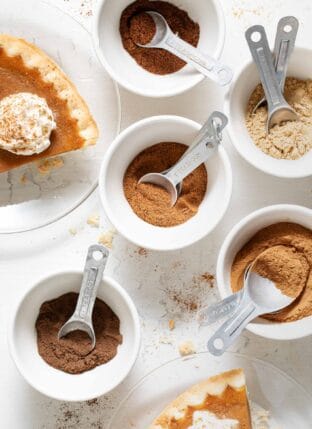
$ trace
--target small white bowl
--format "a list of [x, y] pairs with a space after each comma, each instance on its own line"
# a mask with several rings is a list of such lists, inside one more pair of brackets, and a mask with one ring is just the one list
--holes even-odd
[[[282, 222], [290, 222], [297, 223], [307, 228], [312, 228], [312, 210], [303, 206], [291, 205], [274, 205], [257, 210], [241, 220], [230, 232], [226, 238], [221, 248], [217, 263], [217, 282], [221, 298], [229, 296], [232, 292], [230, 285], [230, 275], [232, 264], [237, 253], [258, 231], [272, 224]], [[257, 335], [267, 338], [277, 340], [288, 340], [301, 338], [312, 334], [312, 317], [308, 317], [297, 321], [284, 323], [274, 322], [259, 318], [248, 324], [247, 329]]]
[[193, 140], [201, 126], [192, 120], [176, 116], [157, 116], [144, 119], [132, 125], [121, 133], [109, 148], [104, 158], [100, 173], [99, 182], [100, 195], [105, 212], [113, 225], [125, 238], [139, 246], [153, 250], [164, 251], [177, 250], [195, 243], [213, 230], [222, 218], [228, 206], [232, 190], [232, 175], [230, 163], [225, 150], [221, 145], [215, 155], [205, 163], [208, 173], [208, 185], [206, 194], [196, 215], [181, 225], [166, 228], [154, 226], [140, 219], [133, 211], [124, 194], [123, 187], [123, 179], [125, 171], [131, 162], [141, 151], [159, 142], [177, 142], [189, 145]]
[[[138, 65], [123, 47], [119, 30], [120, 17], [123, 11], [132, 1], [128, 0], [101, 0], [97, 6], [93, 26], [93, 41], [96, 52], [100, 61], [114, 80], [128, 90], [143, 96], [156, 97], [166, 97], [179, 94], [193, 87], [205, 78], [188, 65], [176, 73], [162, 76], [150, 73]], [[198, 47], [203, 51], [218, 59], [222, 53], [225, 34], [225, 28], [223, 12], [218, 0], [170, 0], [171, 3], [188, 12], [191, 18], [200, 24], [200, 38]]]
[[83, 401], [93, 399], [105, 394], [112, 390], [124, 380], [135, 363], [139, 351], [140, 341], [140, 323], [136, 308], [128, 295], [118, 283], [109, 277], [104, 277], [97, 296], [101, 299], [113, 310], [120, 320], [120, 329], [123, 336], [123, 342], [118, 348], [118, 353], [111, 361], [81, 374], [72, 375], [53, 368], [42, 359], [37, 350], [37, 338], [35, 325], [41, 304], [46, 301], [56, 298], [68, 292], [79, 292], [82, 279], [82, 273], [73, 271], [57, 273], [40, 281], [28, 291], [19, 303], [9, 327], [8, 336], [10, 352], [20, 373], [31, 386], [43, 394], [55, 399], [69, 401]]
[[[237, 150], [243, 158], [255, 167], [269, 174], [283, 178], [302, 178], [312, 175], [312, 150], [301, 158], [297, 160], [284, 160], [276, 159], [264, 153], [254, 144], [252, 139], [249, 134], [245, 124], [245, 117], [248, 103], [251, 93], [260, 81], [258, 73], [255, 65], [252, 61], [248, 61], [235, 74], [232, 85], [226, 96], [224, 108], [224, 112], [229, 119], [227, 130], [232, 141]], [[291, 57], [288, 69], [288, 76], [296, 77], [302, 79], [311, 79], [312, 73], [312, 51], [308, 49], [296, 48]]]

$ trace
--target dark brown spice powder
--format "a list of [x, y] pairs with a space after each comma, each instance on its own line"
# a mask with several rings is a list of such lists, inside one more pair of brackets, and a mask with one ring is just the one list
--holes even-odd
[[123, 181], [124, 192], [126, 197], [134, 212], [143, 220], [153, 225], [163, 227], [170, 227], [181, 224], [185, 222], [196, 214], [206, 192], [208, 179], [205, 166], [202, 164], [188, 176], [184, 179], [181, 193], [175, 206], [171, 207], [170, 201], [170, 197], [166, 190], [150, 183], [146, 183], [138, 184], [139, 180], [144, 174], [152, 172], [161, 172], [169, 168], [177, 162], [186, 150], [187, 146], [183, 144], [172, 142], [162, 142], [147, 148], [135, 157], [127, 169]]
[[120, 333], [120, 322], [118, 318], [114, 313], [103, 301], [96, 299], [93, 314], [93, 322], [96, 338], [96, 348], [90, 353], [88, 353], [90, 349], [90, 340], [86, 333], [80, 331], [76, 331], [69, 334], [64, 338], [58, 339], [58, 332], [61, 327], [69, 318], [72, 315], [76, 305], [78, 293], [70, 292], [50, 301], [44, 302], [41, 306], [36, 324], [38, 351], [42, 358], [50, 365], [55, 368], [71, 374], [78, 374], [94, 368], [107, 362], [114, 358], [117, 353], [118, 345], [122, 343], [122, 337]]
[[199, 25], [193, 21], [185, 11], [165, 1], [160, 1], [138, 0], [129, 5], [122, 13], [120, 21], [120, 30], [123, 46], [127, 51], [136, 61], [141, 66], [148, 71], [157, 74], [163, 75], [176, 72], [185, 66], [185, 62], [174, 55], [162, 49], [153, 49], [136, 46], [135, 41], [144, 44], [150, 41], [154, 34], [155, 30], [155, 26], [151, 18], [147, 16], [144, 12], [149, 11], [155, 11], [163, 15], [172, 31], [178, 35], [179, 37], [195, 47], [198, 45], [200, 33]]

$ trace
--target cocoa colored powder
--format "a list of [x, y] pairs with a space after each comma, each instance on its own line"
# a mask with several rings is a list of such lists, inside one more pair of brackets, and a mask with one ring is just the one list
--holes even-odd
[[199, 207], [205, 195], [207, 187], [207, 172], [204, 165], [200, 166], [184, 179], [181, 193], [175, 206], [171, 207], [169, 195], [165, 189], [149, 183], [138, 183], [140, 178], [144, 175], [151, 172], [161, 172], [169, 168], [177, 162], [186, 150], [187, 146], [179, 143], [169, 142], [163, 142], [152, 146], [141, 152], [130, 164], [125, 173], [123, 182], [124, 192], [127, 199], [134, 212], [143, 220], [153, 225], [163, 227], [170, 227], [181, 224], [185, 222], [197, 213]]
[[283, 222], [268, 226], [257, 233], [249, 240], [237, 254], [232, 265], [231, 274], [231, 287], [234, 292], [240, 290], [243, 286], [244, 273], [247, 267], [256, 260], [259, 274], [276, 282], [283, 293], [291, 297], [299, 296], [290, 306], [276, 313], [269, 314], [264, 316], [267, 319], [279, 322], [288, 322], [298, 320], [312, 315], [312, 231], [300, 225], [287, 222]]
[[96, 338], [96, 347], [90, 354], [90, 339], [87, 334], [81, 331], [76, 331], [69, 334], [65, 338], [58, 339], [58, 333], [60, 328], [69, 318], [73, 314], [79, 294], [71, 292], [63, 295], [51, 301], [44, 302], [41, 306], [36, 323], [37, 339], [38, 351], [41, 357], [50, 365], [55, 368], [71, 374], [78, 374], [89, 370], [106, 363], [115, 357], [118, 351], [118, 347], [122, 342], [122, 337], [120, 333], [120, 322], [118, 318], [114, 313], [103, 301], [96, 299], [93, 314], [93, 322]]
[[123, 45], [126, 50], [135, 60], [139, 65], [151, 73], [163, 75], [176, 72], [185, 66], [185, 62], [169, 52], [162, 49], [153, 49], [140, 47], [135, 43], [146, 44], [153, 38], [156, 29], [152, 18], [145, 13], [147, 11], [155, 11], [163, 15], [172, 31], [181, 38], [195, 47], [198, 45], [200, 33], [199, 25], [193, 21], [185, 11], [167, 2], [161, 1], [137, 0], [126, 8], [121, 15], [120, 24], [120, 32]]

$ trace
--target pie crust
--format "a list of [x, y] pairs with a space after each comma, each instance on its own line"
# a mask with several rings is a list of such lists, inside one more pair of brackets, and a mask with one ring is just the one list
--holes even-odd
[[[59, 100], [60, 106], [62, 103], [62, 116], [64, 116], [64, 106], [67, 107], [68, 123], [71, 121], [70, 131], [73, 135], [73, 128], [76, 134], [72, 136], [75, 141], [71, 146], [69, 137], [67, 142], [62, 148], [62, 141], [57, 146], [57, 148], [53, 148], [53, 140], [51, 137], [51, 144], [49, 148], [41, 154], [29, 156], [25, 156], [10, 154], [6, 151], [0, 151], [0, 172], [6, 171], [33, 160], [58, 155], [62, 153], [92, 145], [96, 143], [98, 136], [98, 128], [85, 102], [79, 94], [76, 88], [57, 64], [40, 49], [36, 46], [22, 39], [17, 38], [10, 35], [0, 34], [0, 47], [2, 62], [0, 69], [5, 70], [5, 76], [8, 76], [8, 82], [11, 82], [10, 73], [13, 80], [18, 73], [19, 88], [23, 85], [23, 75], [25, 80], [29, 79], [27, 71], [35, 75], [31, 77], [34, 90], [28, 92], [36, 92], [36, 83], [40, 90], [38, 95], [42, 96], [45, 90], [51, 93], [53, 92], [55, 100]], [[3, 64], [6, 60], [13, 63], [6, 68]], [[50, 106], [54, 114], [57, 109], [57, 102], [56, 107]], [[21, 91], [14, 90], [14, 81], [12, 87], [12, 93]], [[58, 127], [58, 121], [56, 117], [56, 123]], [[4, 97], [0, 93], [0, 98]], [[18, 70], [14, 69], [16, 66]]]
[[148, 429], [185, 429], [193, 425], [189, 421], [195, 411], [209, 411], [215, 414], [219, 418], [229, 418], [239, 420], [239, 429], [252, 429], [249, 408], [245, 378], [244, 373], [242, 369], [235, 369], [230, 371], [214, 376], [191, 387], [175, 399], [172, 403], [168, 405], [152, 424]]

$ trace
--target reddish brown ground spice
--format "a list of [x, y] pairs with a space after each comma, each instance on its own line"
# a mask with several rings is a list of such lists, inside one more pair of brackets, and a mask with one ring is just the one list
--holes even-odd
[[171, 29], [175, 33], [181, 38], [195, 47], [198, 45], [200, 33], [199, 25], [193, 21], [185, 11], [167, 2], [161, 1], [137, 0], [126, 8], [121, 15], [120, 24], [120, 30], [123, 46], [131, 56], [135, 59], [138, 64], [151, 73], [163, 75], [176, 72], [185, 66], [185, 62], [174, 55], [162, 49], [153, 49], [136, 46], [135, 41], [140, 43], [145, 44], [151, 40], [155, 31], [155, 26], [152, 19], [143, 12], [150, 11], [155, 11], [163, 15]]
[[197, 213], [199, 207], [205, 195], [208, 181], [206, 168], [203, 164], [200, 166], [184, 179], [181, 195], [179, 197], [175, 206], [171, 207], [170, 197], [166, 190], [153, 184], [145, 183], [138, 184], [139, 180], [144, 174], [152, 172], [161, 172], [169, 168], [179, 160], [187, 148], [187, 146], [179, 143], [169, 142], [163, 142], [152, 146], [146, 149], [136, 156], [127, 169], [123, 181], [124, 192], [126, 197], [134, 212], [142, 219], [147, 222], [156, 226], [166, 227], [170, 227], [181, 224], [185, 222]]

